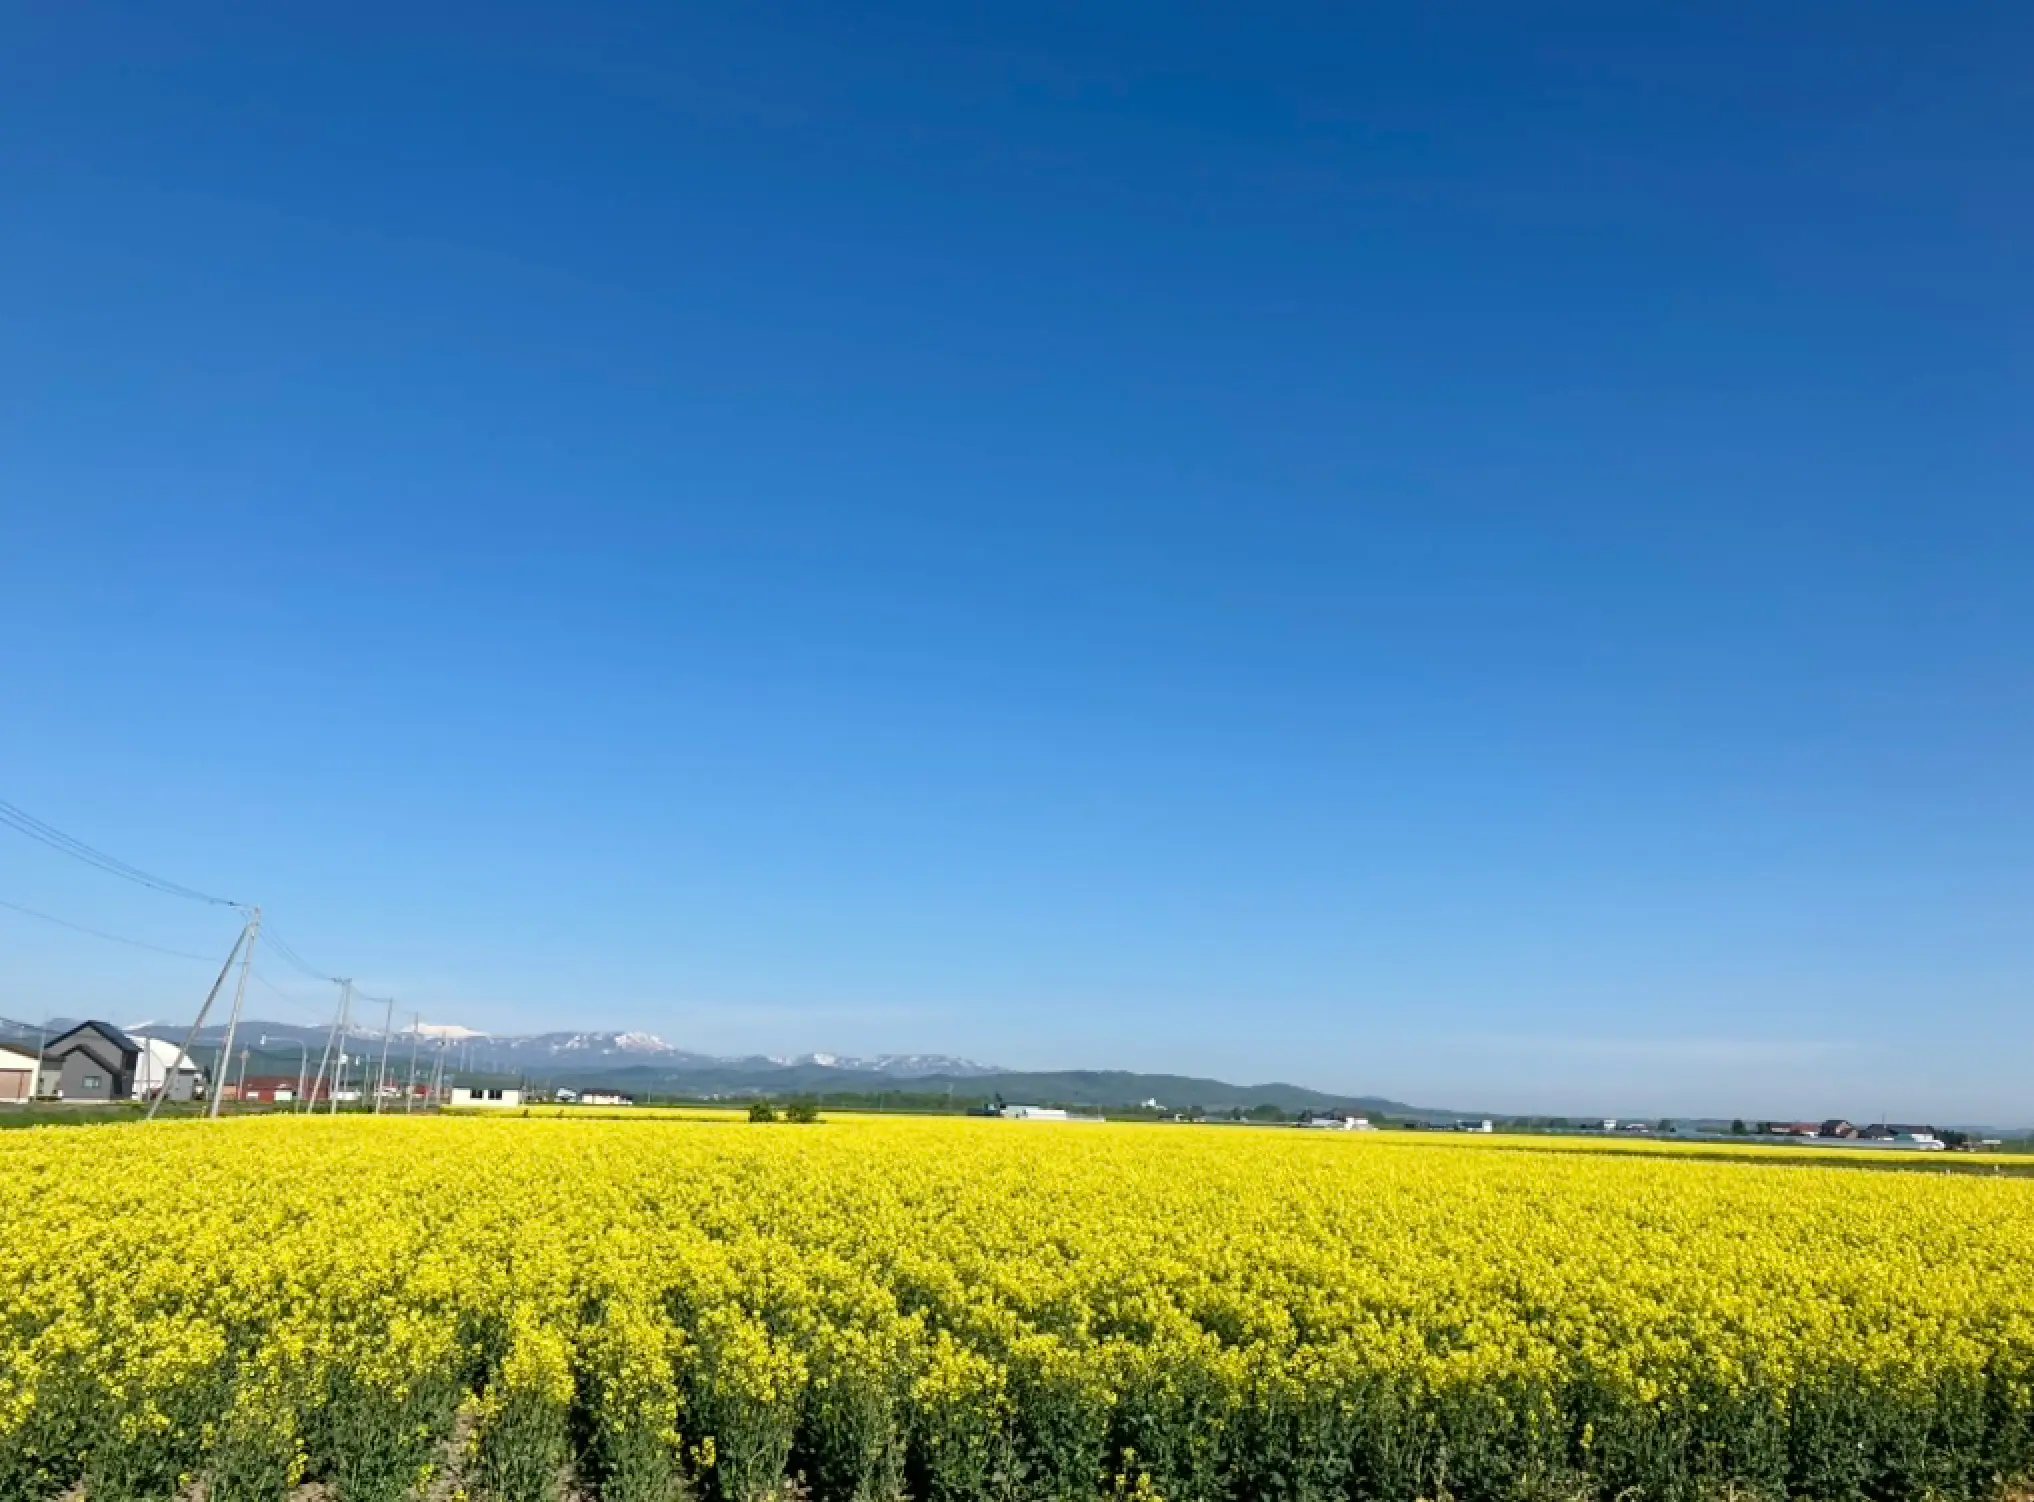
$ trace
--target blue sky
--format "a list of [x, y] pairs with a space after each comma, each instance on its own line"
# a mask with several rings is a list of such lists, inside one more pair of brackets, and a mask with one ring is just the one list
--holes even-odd
[[[1022, 1066], [1124, 1066], [1279, 1079], [1485, 1108], [2034, 1119], [2033, 516], [2028, 445], [2034, 13], [2009, 5], [1285, 7], [104, 6], [13, 9], [0, 66], [0, 686], [0, 797], [178, 881], [261, 902], [296, 951], [438, 1020], [490, 1028], [641, 1027], [704, 1050], [949, 1050]], [[106, 944], [0, 908], [0, 1013], [185, 1014], [210, 980], [204, 964]], [[224, 951], [232, 923], [10, 839], [0, 846], [0, 899], [171, 948]], [[316, 1017], [329, 994], [271, 957], [265, 1013]]]

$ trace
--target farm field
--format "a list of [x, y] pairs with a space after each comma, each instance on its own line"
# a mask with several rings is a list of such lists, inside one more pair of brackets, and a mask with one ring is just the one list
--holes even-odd
[[811, 1125], [517, 1117], [271, 1118], [15, 1131], [0, 1147], [0, 1502], [168, 1500], [201, 1483], [211, 1502], [281, 1498], [314, 1482], [341, 1502], [477, 1496], [535, 1502], [572, 1492], [612, 1502], [706, 1499], [1242, 1499], [1989, 1498], [2034, 1471], [2034, 1182], [1525, 1148], [1522, 1142], [1128, 1125], [1072, 1128], [964, 1119], [857, 1118]]

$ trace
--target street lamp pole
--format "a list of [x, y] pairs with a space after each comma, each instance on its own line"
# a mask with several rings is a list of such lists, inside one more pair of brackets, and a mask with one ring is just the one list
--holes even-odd
[[303, 1101], [308, 1075], [308, 1046], [303, 1040], [282, 1038], [272, 1040], [265, 1035], [260, 1038], [260, 1045], [265, 1048], [269, 1046], [272, 1041], [278, 1044], [297, 1047], [300, 1052], [300, 1070], [297, 1100]]

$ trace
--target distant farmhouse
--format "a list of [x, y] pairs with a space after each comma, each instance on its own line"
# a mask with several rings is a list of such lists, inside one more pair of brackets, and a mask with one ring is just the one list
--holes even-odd
[[1953, 1141], [1964, 1140], [1953, 1133], [1946, 1137], [1931, 1126], [1920, 1124], [1876, 1123], [1860, 1128], [1840, 1117], [1819, 1123], [1797, 1122], [1762, 1123], [1760, 1130], [1764, 1135], [1815, 1140], [1828, 1145], [1895, 1147], [1921, 1151], [1945, 1151]]
[[514, 1086], [493, 1086], [475, 1083], [453, 1085], [450, 1092], [449, 1106], [456, 1107], [519, 1108], [524, 1104], [523, 1090]]
[[1361, 1131], [1374, 1130], [1371, 1122], [1365, 1117], [1341, 1113], [1307, 1113], [1300, 1118], [1298, 1125], [1304, 1128]]
[[1099, 1122], [1104, 1119], [1099, 1116], [1077, 1116], [1064, 1109], [1027, 1105], [1004, 1105], [998, 1113], [1003, 1119], [1063, 1122]]
[[1861, 1140], [1900, 1145], [1926, 1151], [1946, 1150], [1947, 1142], [1934, 1126], [1922, 1124], [1875, 1123], [1864, 1128], [1858, 1134]]

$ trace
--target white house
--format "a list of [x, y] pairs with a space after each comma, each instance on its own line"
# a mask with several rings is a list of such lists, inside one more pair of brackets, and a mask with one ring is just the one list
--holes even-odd
[[203, 1093], [204, 1074], [189, 1055], [180, 1055], [179, 1044], [166, 1039], [134, 1034], [132, 1039], [138, 1046], [133, 1085], [133, 1099], [150, 1100], [167, 1082], [169, 1099], [177, 1101], [192, 1100]]
[[449, 1104], [454, 1107], [520, 1108], [523, 1104], [523, 1092], [517, 1087], [495, 1087], [454, 1085], [451, 1089]]
[[1316, 1115], [1299, 1123], [1303, 1128], [1364, 1131], [1375, 1130], [1367, 1118], [1351, 1115], [1330, 1115]]
[[1076, 1116], [1063, 1109], [1024, 1105], [1005, 1105], [999, 1113], [1004, 1119], [1086, 1123], [1100, 1123], [1104, 1118], [1097, 1116]]
[[14, 1103], [30, 1101], [35, 1093], [37, 1060], [33, 1053], [0, 1046], [0, 1103]]

